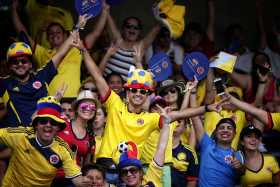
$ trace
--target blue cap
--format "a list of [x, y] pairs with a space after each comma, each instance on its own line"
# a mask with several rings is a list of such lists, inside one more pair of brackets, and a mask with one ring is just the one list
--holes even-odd
[[192, 80], [195, 75], [197, 79], [200, 80], [204, 79], [207, 76], [209, 68], [209, 61], [207, 57], [203, 53], [199, 52], [191, 52], [193, 53], [186, 54], [182, 66], [183, 73], [188, 80]]
[[169, 57], [166, 53], [160, 52], [152, 56], [153, 57], [149, 60], [148, 67], [150, 69], [154, 76], [154, 80], [158, 82], [160, 82], [164, 80], [168, 79], [169, 76], [172, 75], [173, 70], [173, 66], [170, 61]]
[[134, 157], [129, 155], [128, 152], [123, 153], [121, 154], [118, 166], [119, 169], [121, 169], [128, 166], [135, 166], [139, 168], [142, 168], [142, 164], [140, 160]]
[[101, 12], [102, 8], [102, 4], [101, 0], [75, 0], [75, 6], [76, 10], [80, 16], [81, 15], [87, 14], [93, 16], [91, 17], [95, 17], [98, 16]]

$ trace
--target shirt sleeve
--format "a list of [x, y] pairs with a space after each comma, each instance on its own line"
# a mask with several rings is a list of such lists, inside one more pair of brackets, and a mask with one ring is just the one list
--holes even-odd
[[49, 84], [54, 77], [57, 73], [57, 70], [54, 65], [52, 61], [52, 60], [40, 69], [37, 71], [37, 75], [40, 80], [44, 80]]
[[151, 182], [156, 186], [161, 186], [161, 178], [163, 173], [162, 169], [164, 168], [156, 164], [154, 160], [152, 160], [146, 173], [144, 176], [144, 183]]
[[63, 166], [62, 166], [65, 173], [65, 177], [68, 178], [74, 178], [80, 175], [81, 175], [81, 171], [80, 167], [76, 164], [76, 160], [72, 156], [70, 151], [70, 147], [69, 149], [64, 148], [62, 152], [63, 158]]
[[18, 127], [20, 128], [4, 128], [0, 129], [0, 144], [3, 144], [11, 148], [15, 148], [18, 144], [20, 142], [24, 140], [22, 140], [25, 136], [26, 128], [22, 127]]
[[121, 106], [118, 104], [122, 103], [122, 101], [120, 97], [112, 90], [109, 90], [108, 97], [105, 99], [104, 100], [102, 99], [104, 103], [107, 110], [108, 111], [114, 108], [115, 105]]
[[194, 150], [190, 150], [189, 153], [190, 153], [189, 156], [189, 164], [187, 172], [187, 180], [191, 181], [192, 180], [196, 180], [198, 177], [199, 169], [199, 165], [197, 155], [195, 151]]
[[200, 142], [199, 143], [199, 148], [201, 152], [204, 152], [207, 148], [208, 146], [214, 143], [212, 139], [205, 133], [204, 134]]

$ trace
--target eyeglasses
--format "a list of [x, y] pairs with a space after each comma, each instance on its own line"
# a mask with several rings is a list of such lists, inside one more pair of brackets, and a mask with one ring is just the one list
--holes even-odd
[[54, 120], [50, 118], [46, 117], [43, 117], [38, 119], [38, 124], [43, 125], [47, 125], [49, 123], [53, 126], [59, 126], [60, 124]]
[[129, 91], [132, 93], [137, 93], [138, 91], [143, 95], [148, 95], [152, 92], [150, 90], [142, 89], [144, 88], [139, 89], [133, 88], [129, 88]]
[[141, 30], [141, 28], [137, 25], [127, 24], [126, 23], [125, 28], [128, 29]]
[[81, 110], [87, 110], [96, 111], [96, 108], [95, 104], [81, 103], [79, 107], [80, 107]]
[[177, 92], [177, 89], [175, 88], [170, 88], [172, 89], [162, 91], [160, 94], [162, 96], [164, 96], [168, 94], [169, 93], [173, 94]]
[[132, 168], [125, 169], [121, 169], [120, 171], [120, 175], [123, 177], [128, 175], [128, 173], [132, 173], [130, 174], [135, 175], [138, 171], [139, 173], [139, 168], [135, 167], [130, 167]]
[[10, 59], [11, 66], [12, 65], [19, 65], [20, 63], [24, 65], [30, 63], [30, 59], [26, 57], [21, 57], [23, 58], [14, 58]]
[[95, 88], [91, 88], [83, 87], [80, 89], [84, 90], [88, 90], [92, 92], [97, 92], [97, 89]]

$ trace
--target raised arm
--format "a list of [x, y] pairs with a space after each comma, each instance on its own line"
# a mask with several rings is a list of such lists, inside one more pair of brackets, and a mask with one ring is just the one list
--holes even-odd
[[97, 87], [97, 89], [101, 98], [105, 98], [109, 92], [110, 89], [105, 79], [104, 79], [100, 70], [94, 61], [91, 57], [89, 53], [83, 44], [84, 43], [80, 40], [79, 39], [78, 46], [80, 49], [83, 56], [86, 67], [88, 71], [94, 80]]
[[198, 81], [196, 77], [195, 78], [193, 81], [188, 81], [186, 85], [184, 98], [180, 110], [184, 110], [184, 109], [188, 108], [189, 104], [190, 95], [192, 92], [196, 92], [196, 88], [194, 91], [193, 89], [197, 87]]
[[251, 89], [252, 83], [251, 77], [249, 75], [237, 73], [238, 72], [233, 71], [230, 75], [229, 73], [231, 79], [241, 88], [242, 88], [242, 90], [246, 91], [250, 89]]
[[221, 102], [210, 104], [211, 105], [206, 105], [198, 107], [184, 109], [179, 111], [173, 111], [169, 113], [168, 114], [171, 120], [171, 122], [177, 120], [185, 118], [187, 118], [203, 114], [204, 113], [210, 111], [215, 111], [219, 112], [221, 109], [221, 104], [225, 101], [223, 100], [219, 101]]
[[111, 41], [118, 41], [122, 39], [122, 38], [121, 34], [116, 25], [115, 22], [110, 14], [108, 16], [107, 23], [108, 29], [111, 37]]
[[143, 41], [143, 48], [144, 50], [148, 48], [152, 43], [156, 37], [159, 32], [161, 28], [162, 27], [158, 24], [157, 23], [145, 37], [142, 41]]
[[[197, 141], [198, 141], [199, 143], [202, 138], [205, 132], [204, 129], [201, 118], [199, 117], [201, 116], [195, 116], [191, 118], [192, 122], [193, 129], [194, 129]], [[190, 106], [193, 107], [197, 107], [197, 105], [196, 94], [191, 94], [190, 99]]]
[[21, 32], [24, 32], [28, 39], [32, 49], [34, 49], [35, 45], [35, 41], [32, 38], [28, 33], [27, 29], [26, 28], [23, 24], [18, 14], [19, 3], [18, 0], [13, 0], [11, 14], [12, 12], [12, 18], [13, 24], [15, 29], [18, 34]]
[[[169, 128], [170, 128], [168, 120], [163, 120], [163, 125], [160, 131], [160, 135], [156, 150], [153, 158], [157, 165], [162, 166], [164, 165], [165, 157], [165, 153], [168, 142], [169, 136]], [[167, 119], [168, 118], [169, 118], [164, 110], [160, 106], [156, 106], [160, 108], [161, 112], [161, 116], [162, 116]]]
[[99, 68], [102, 75], [103, 73], [104, 72], [107, 65], [108, 61], [113, 54], [115, 54], [119, 47], [118, 44], [111, 43], [110, 47], [108, 48], [106, 53], [102, 59], [99, 65]]
[[208, 21], [207, 26], [206, 33], [209, 39], [209, 40], [213, 42], [215, 39], [215, 28], [214, 30], [215, 22], [215, 9], [214, 2], [215, 4], [214, 0], [207, 0], [208, 6]]
[[85, 40], [85, 42], [87, 49], [91, 49], [98, 38], [101, 34], [103, 30], [106, 23], [109, 12], [109, 6], [105, 3], [103, 3], [103, 7], [102, 12], [98, 19], [98, 21], [96, 25], [92, 31], [86, 35]]
[[57, 68], [69, 50], [72, 46], [75, 46], [78, 41], [77, 40], [79, 37], [79, 32], [77, 31], [73, 31], [69, 36], [58, 49], [54, 56], [52, 58], [53, 63], [56, 68]]
[[204, 104], [210, 104], [214, 102], [215, 98], [215, 90], [213, 89], [214, 87], [213, 83], [215, 76], [214, 77], [214, 72], [213, 68], [209, 68], [209, 69], [206, 80], [206, 93], [204, 101]]
[[261, 109], [255, 107], [234, 97], [229, 94], [227, 94], [227, 97], [229, 97], [229, 101], [237, 107], [246, 112], [252, 115], [264, 124], [267, 125], [268, 125], [269, 121], [268, 119], [267, 112]]

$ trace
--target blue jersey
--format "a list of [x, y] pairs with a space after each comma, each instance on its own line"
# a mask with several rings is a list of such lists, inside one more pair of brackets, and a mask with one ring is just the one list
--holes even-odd
[[244, 160], [242, 155], [240, 151], [235, 152], [232, 148], [225, 149], [218, 146], [213, 139], [212, 139], [205, 133], [199, 145], [200, 149], [200, 160], [199, 183], [199, 187], [211, 187], [215, 186], [218, 187], [234, 187], [237, 182], [239, 181], [239, 177], [238, 173], [236, 169], [232, 167], [231, 162], [234, 155], [243, 165]]
[[18, 80], [13, 77], [14, 76], [9, 76], [0, 80], [0, 95], [6, 103], [7, 114], [5, 115], [4, 119], [0, 121], [0, 128], [7, 127], [16, 127], [20, 125], [29, 125], [31, 122], [31, 115], [35, 112], [36, 108], [37, 100], [48, 95], [47, 86], [56, 74], [57, 72], [55, 66], [51, 60], [46, 66], [36, 72], [31, 73], [29, 79], [26, 83], [22, 83]]
[[173, 164], [171, 168], [172, 183], [172, 187], [183, 187], [187, 186], [188, 181], [190, 181], [197, 180], [198, 176], [199, 167], [198, 160], [195, 150], [189, 146], [184, 146], [181, 142], [177, 147], [172, 149], [172, 155], [173, 159], [172, 160]]

